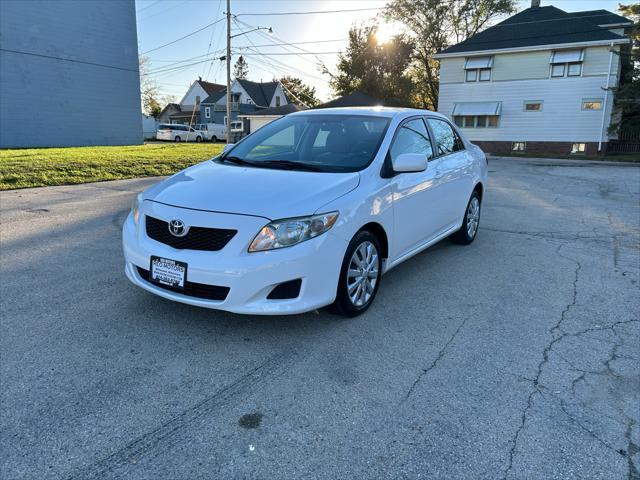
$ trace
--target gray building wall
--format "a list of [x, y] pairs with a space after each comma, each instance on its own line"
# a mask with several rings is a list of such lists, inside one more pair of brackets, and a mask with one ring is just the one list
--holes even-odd
[[135, 5], [134, 0], [87, 1], [83, 0], [0, 0], [0, 147], [37, 147], [91, 145], [128, 145], [142, 143], [142, 134]]

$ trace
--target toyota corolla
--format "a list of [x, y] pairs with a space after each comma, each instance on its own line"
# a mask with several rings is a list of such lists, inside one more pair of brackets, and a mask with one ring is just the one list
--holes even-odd
[[175, 174], [137, 196], [122, 231], [127, 277], [136, 285], [161, 297], [188, 304], [246, 314], [295, 314], [330, 305], [348, 317], [363, 313], [372, 304], [386, 271], [446, 237], [459, 244], [470, 244], [477, 234], [487, 174], [487, 160], [481, 149], [471, 143], [442, 115], [428, 111], [377, 107], [325, 109], [294, 113], [266, 125], [234, 145], [227, 146], [221, 155]]

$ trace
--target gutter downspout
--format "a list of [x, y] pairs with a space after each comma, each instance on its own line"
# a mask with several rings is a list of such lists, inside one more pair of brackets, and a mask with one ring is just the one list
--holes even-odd
[[606, 117], [609, 93], [611, 72], [614, 52], [613, 48], [615, 44], [611, 43], [610, 46], [610, 54], [609, 63], [605, 93], [603, 105], [603, 111], [602, 115], [601, 128], [600, 139], [598, 143], [598, 152], [602, 152], [602, 145], [604, 138], [604, 132]]

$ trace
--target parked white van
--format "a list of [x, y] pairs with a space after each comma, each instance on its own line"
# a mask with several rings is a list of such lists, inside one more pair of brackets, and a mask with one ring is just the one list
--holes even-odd
[[221, 124], [211, 123], [205, 124], [199, 124], [195, 125], [196, 130], [203, 132], [205, 140], [209, 141], [216, 142], [220, 140], [225, 140], [226, 136], [226, 130], [225, 126]]
[[157, 129], [156, 138], [157, 140], [176, 141], [174, 142], [191, 141], [202, 142], [205, 138], [205, 133], [187, 125], [175, 124], [160, 124]]

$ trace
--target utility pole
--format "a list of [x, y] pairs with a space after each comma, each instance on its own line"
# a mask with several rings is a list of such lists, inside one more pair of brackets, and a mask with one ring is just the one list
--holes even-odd
[[231, 89], [230, 91], [231, 85], [231, 23], [230, 0], [227, 0], [226, 18], [227, 28], [226, 66], [226, 77], [227, 81], [226, 104], [227, 125], [226, 126], [226, 142], [227, 144], [231, 143]]

